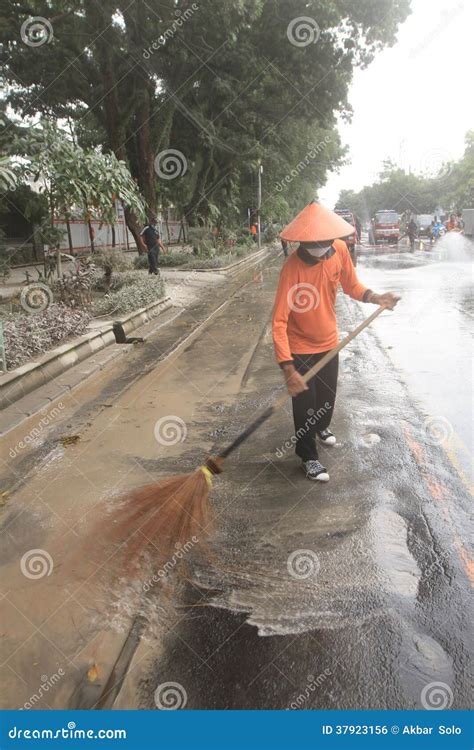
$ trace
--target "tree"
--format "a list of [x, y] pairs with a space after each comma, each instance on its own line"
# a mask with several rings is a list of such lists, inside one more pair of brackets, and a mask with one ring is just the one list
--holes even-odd
[[[336, 129], [337, 116], [350, 117], [347, 93], [354, 67], [366, 65], [378, 50], [394, 41], [397, 28], [408, 14], [410, 0], [334, 0], [330, 3], [312, 0], [172, 0], [166, 4], [157, 0], [28, 0], [1, 0], [5, 25], [0, 37], [5, 43], [6, 77], [10, 85], [9, 104], [24, 117], [40, 113], [70, 122], [82, 147], [102, 146], [126, 162], [144, 197], [150, 214], [160, 205], [177, 204], [193, 223], [240, 221], [254, 204], [254, 183], [257, 166], [262, 162], [265, 172], [264, 210], [274, 211], [278, 185], [285, 181], [284, 199], [292, 211], [324, 184], [328, 170], [340, 164], [343, 154]], [[32, 47], [17, 33], [31, 15], [44, 17], [53, 31], [45, 24], [45, 42]], [[129, 209], [126, 220], [138, 241], [138, 220]], [[307, 160], [308, 144], [325, 145]]]
[[474, 198], [474, 131], [469, 131], [466, 135], [466, 148], [463, 156], [460, 160], [441, 165], [438, 173], [430, 177], [413, 174], [408, 174], [389, 161], [385, 162], [377, 181], [357, 192], [346, 190], [341, 191], [335, 208], [348, 208], [365, 221], [370, 219], [376, 211], [383, 208], [396, 210], [399, 214], [413, 214], [433, 213], [439, 206], [447, 210], [460, 210], [473, 204]]
[[125, 163], [120, 161], [111, 153], [103, 153], [96, 149], [84, 149], [77, 145], [56, 126], [44, 121], [42, 127], [28, 128], [23, 132], [19, 131], [13, 147], [21, 157], [21, 162], [17, 169], [24, 179], [40, 183], [40, 192], [47, 197], [50, 227], [54, 227], [54, 217], [63, 215], [68, 223], [74, 210], [78, 211], [84, 221], [89, 222], [91, 249], [95, 251], [90, 221], [93, 216], [112, 226], [116, 221], [115, 204], [117, 199], [138, 216], [144, 216], [144, 203]]

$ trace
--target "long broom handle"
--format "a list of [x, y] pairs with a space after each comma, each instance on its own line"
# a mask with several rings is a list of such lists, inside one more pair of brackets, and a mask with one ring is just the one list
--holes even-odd
[[[305, 383], [309, 381], [315, 375], [344, 348], [379, 316], [386, 308], [385, 306], [380, 306], [364, 321], [357, 327], [333, 349], [329, 352], [303, 375], [303, 379]], [[227, 457], [238, 447], [278, 410], [285, 404], [289, 395], [285, 392], [269, 407], [260, 414], [235, 440], [224, 449], [218, 453], [218, 457], [223, 458]]]

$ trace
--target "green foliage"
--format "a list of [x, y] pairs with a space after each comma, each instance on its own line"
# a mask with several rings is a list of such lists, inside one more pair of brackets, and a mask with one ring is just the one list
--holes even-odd
[[147, 253], [143, 253], [142, 254], [135, 256], [133, 261], [133, 265], [135, 269], [147, 269], [149, 266]]
[[[5, 75], [9, 89], [8, 102], [22, 117], [43, 114], [68, 122], [87, 155], [83, 166], [95, 185], [81, 205], [107, 212], [102, 189], [109, 194], [116, 171], [109, 160], [107, 174], [93, 161], [98, 145], [127, 164], [151, 212], [157, 204], [178, 206], [192, 225], [210, 222], [218, 227], [244, 225], [248, 208], [255, 208], [257, 168], [264, 164], [263, 217], [286, 222], [325, 182], [328, 171], [341, 164], [344, 154], [336, 131], [337, 115], [347, 119], [352, 113], [346, 97], [355, 66], [365, 66], [381, 48], [394, 42], [398, 26], [409, 14], [409, 0], [363, 0], [324, 2], [320, 0], [210, 0], [195, 4], [182, 0], [165, 3], [158, 0], [100, 0], [32, 0], [28, 6], [21, 0], [11, 0], [2, 11]], [[18, 29], [32, 13], [52, 19], [55, 37], [34, 49], [18, 40]], [[293, 20], [302, 16], [314, 18], [321, 31], [318, 43], [302, 47], [290, 43], [286, 33]], [[174, 180], [159, 177], [153, 167], [156, 156], [169, 148], [182, 152], [187, 165]], [[80, 165], [71, 166], [73, 181], [83, 173]], [[207, 256], [212, 249], [205, 243], [198, 251]], [[134, 194], [132, 189], [127, 200], [133, 212]], [[128, 197], [115, 190], [126, 202]]]
[[115, 199], [119, 199], [139, 216], [144, 217], [144, 205], [136, 186], [124, 162], [119, 161], [113, 153], [103, 153], [96, 149], [85, 149], [75, 144], [61, 129], [49, 122], [44, 121], [41, 128], [27, 128], [17, 136], [14, 147], [22, 156], [24, 161], [19, 169], [25, 179], [41, 179], [43, 183], [41, 190], [47, 197], [50, 211], [67, 217], [75, 207], [87, 222], [93, 214], [109, 224], [116, 222]]
[[95, 316], [115, 315], [119, 315], [136, 310], [158, 300], [164, 296], [164, 286], [160, 276], [150, 276], [143, 274], [137, 274], [137, 279], [131, 284], [125, 286], [118, 290], [108, 293], [101, 299], [94, 301], [92, 308]]
[[53, 304], [45, 310], [30, 315], [26, 314], [10, 315], [4, 322], [5, 347], [6, 351], [7, 365], [9, 369], [15, 368], [39, 356], [72, 336], [78, 336], [86, 331], [90, 318], [89, 314], [81, 310], [73, 310], [61, 304]]
[[158, 266], [163, 267], [176, 267], [184, 265], [188, 262], [192, 256], [188, 253], [178, 252], [171, 252], [165, 255], [161, 253], [158, 258]]

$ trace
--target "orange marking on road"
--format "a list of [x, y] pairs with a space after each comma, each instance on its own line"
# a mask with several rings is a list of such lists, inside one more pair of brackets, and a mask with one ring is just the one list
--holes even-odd
[[472, 586], [474, 586], [474, 563], [464, 545], [455, 528], [449, 506], [449, 501], [452, 495], [446, 486], [435, 478], [430, 471], [426, 453], [423, 447], [416, 441], [409, 428], [406, 424], [403, 429], [405, 434], [406, 440], [418, 466], [422, 477], [430, 492], [433, 497], [440, 505], [442, 513], [452, 530], [454, 537], [454, 548], [469, 580]]

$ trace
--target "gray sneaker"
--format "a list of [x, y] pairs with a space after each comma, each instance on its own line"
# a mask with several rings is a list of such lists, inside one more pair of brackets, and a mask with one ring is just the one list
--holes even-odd
[[327, 482], [329, 481], [329, 475], [326, 468], [317, 460], [302, 461], [302, 468], [305, 473], [307, 479], [314, 481]]

